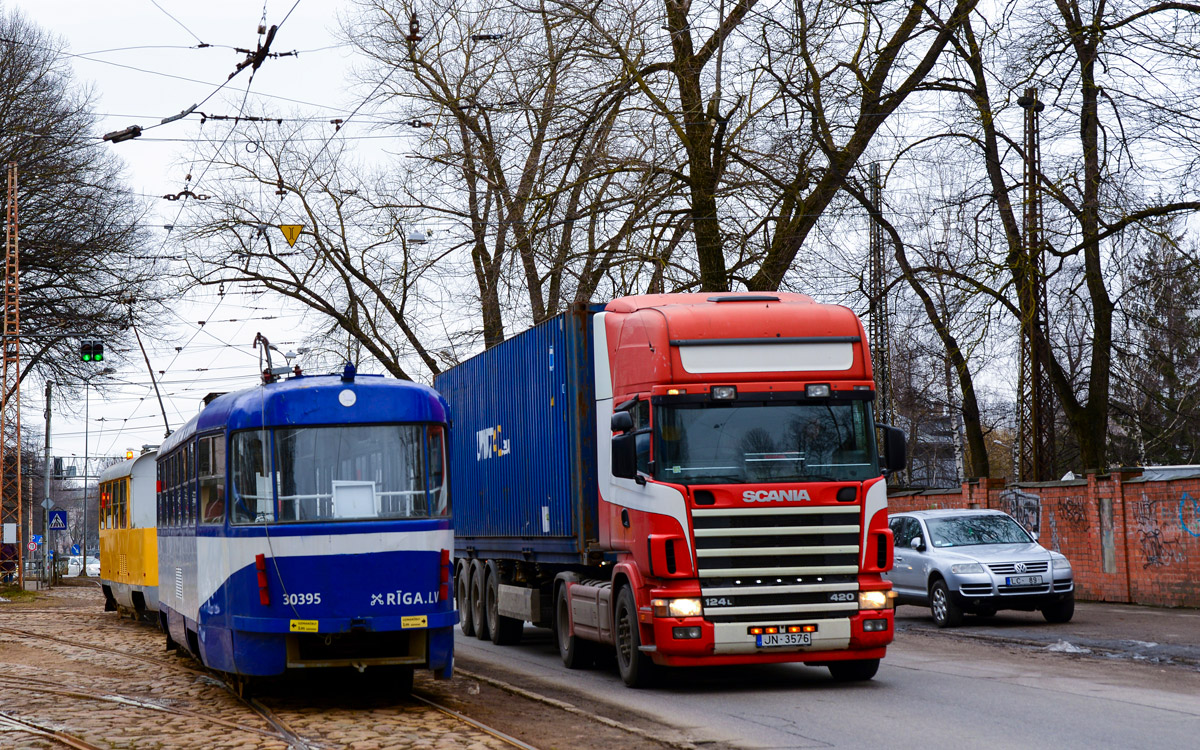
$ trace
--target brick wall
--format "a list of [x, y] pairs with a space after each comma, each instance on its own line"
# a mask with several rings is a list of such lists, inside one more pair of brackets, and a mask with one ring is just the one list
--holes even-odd
[[1136, 471], [1088, 476], [1086, 480], [1016, 485], [1006, 485], [1002, 480], [986, 479], [966, 483], [957, 491], [895, 492], [889, 498], [889, 508], [894, 511], [940, 508], [992, 508], [1011, 513], [1030, 529], [1037, 528], [1041, 544], [1061, 552], [1071, 560], [1075, 574], [1077, 596], [1083, 600], [1126, 602], [1150, 605], [1200, 607], [1200, 477], [1159, 482], [1142, 480]]

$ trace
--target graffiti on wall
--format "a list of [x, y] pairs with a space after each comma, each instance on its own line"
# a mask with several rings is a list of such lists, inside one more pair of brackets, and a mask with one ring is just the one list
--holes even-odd
[[1153, 501], [1142, 492], [1140, 499], [1134, 501], [1131, 506], [1131, 513], [1135, 523], [1135, 528], [1143, 559], [1143, 568], [1162, 567], [1186, 561], [1186, 554], [1180, 545], [1184, 531], [1188, 530], [1183, 513], [1185, 501], [1190, 498], [1185, 493], [1180, 505], [1180, 527], [1174, 528], [1174, 523], [1165, 525], [1161, 522], [1159, 510], [1168, 504]]
[[999, 498], [1004, 510], [1028, 530], [1036, 534], [1040, 532], [1040, 515], [1041, 505], [1039, 496], [1013, 488], [1009, 488], [999, 494]]
[[1193, 537], [1200, 537], [1200, 500], [1190, 497], [1189, 493], [1184, 492], [1180, 501], [1179, 513], [1181, 529]]
[[1057, 517], [1062, 520], [1074, 530], [1085, 531], [1090, 527], [1086, 499], [1082, 494], [1072, 494], [1061, 498], [1057, 506]]

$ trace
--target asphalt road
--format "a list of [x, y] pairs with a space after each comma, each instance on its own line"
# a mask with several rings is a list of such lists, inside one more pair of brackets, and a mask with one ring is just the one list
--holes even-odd
[[[967, 616], [961, 628], [939, 631], [947, 636], [1057, 649], [1067, 653], [1086, 653], [1101, 657], [1200, 668], [1200, 609], [1168, 609], [1120, 604], [1078, 602], [1072, 622], [1058, 625], [1047, 624], [1039, 612], [1001, 611], [993, 618], [978, 618]], [[897, 632], [901, 637], [907, 632], [938, 631], [927, 608], [905, 605], [897, 609]]]
[[902, 607], [897, 638], [874, 681], [846, 686], [833, 683], [827, 670], [796, 665], [674, 670], [654, 689], [626, 689], [613, 668], [574, 672], [563, 668], [548, 630], [527, 628], [523, 645], [502, 648], [458, 635], [456, 658], [461, 667], [653, 732], [669, 740], [706, 747], [773, 748], [857, 748], [872, 746], [934, 750], [967, 747], [1085, 749], [1119, 747], [1194, 748], [1200, 733], [1200, 661], [1195, 643], [1165, 639], [1200, 631], [1200, 612], [1102, 605], [1080, 605], [1075, 623], [1053, 626], [1040, 622], [1040, 615], [1004, 614], [988, 621], [969, 621], [957, 631], [938, 631], [924, 609]]

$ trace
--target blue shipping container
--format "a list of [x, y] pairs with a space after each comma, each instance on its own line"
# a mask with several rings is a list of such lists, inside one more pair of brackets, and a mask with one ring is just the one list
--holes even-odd
[[434, 386], [450, 404], [450, 474], [457, 555], [562, 563], [586, 563], [589, 541], [597, 538], [597, 493], [591, 309], [578, 304], [569, 311], [521, 333], [436, 376]]

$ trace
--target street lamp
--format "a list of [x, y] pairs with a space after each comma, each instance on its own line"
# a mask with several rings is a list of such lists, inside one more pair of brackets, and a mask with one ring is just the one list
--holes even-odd
[[88, 528], [87, 521], [87, 508], [89, 473], [89, 429], [90, 383], [93, 378], [106, 376], [115, 372], [111, 367], [103, 369], [84, 378], [85, 386], [85, 446], [83, 472], [84, 481], [81, 524], [82, 522], [81, 567], [79, 576], [87, 577]]

